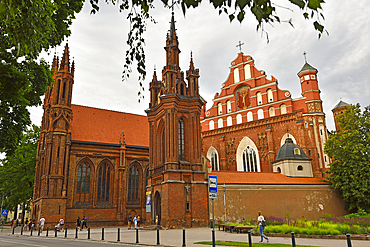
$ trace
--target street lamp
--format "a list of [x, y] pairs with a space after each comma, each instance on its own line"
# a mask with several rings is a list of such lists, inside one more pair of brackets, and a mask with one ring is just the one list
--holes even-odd
[[225, 195], [226, 191], [226, 186], [224, 183], [223, 187], [224, 197], [224, 206], [225, 220], [225, 224], [227, 224], [226, 211], [226, 199]]

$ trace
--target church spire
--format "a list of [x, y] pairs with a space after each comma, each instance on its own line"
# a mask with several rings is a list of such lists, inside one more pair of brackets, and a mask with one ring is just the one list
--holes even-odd
[[66, 72], [70, 72], [69, 55], [69, 50], [68, 43], [66, 43], [62, 59], [60, 66], [60, 70], [62, 71], [63, 70]]

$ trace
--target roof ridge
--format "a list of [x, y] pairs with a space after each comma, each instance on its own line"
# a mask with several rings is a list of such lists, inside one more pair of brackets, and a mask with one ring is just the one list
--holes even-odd
[[82, 105], [76, 104], [71, 104], [72, 106], [76, 106], [81, 107], [95, 109], [105, 111], [107, 111], [119, 113], [134, 115], [139, 116], [146, 117], [148, 116], [134, 113], [126, 112], [115, 110], [106, 109], [95, 107]]

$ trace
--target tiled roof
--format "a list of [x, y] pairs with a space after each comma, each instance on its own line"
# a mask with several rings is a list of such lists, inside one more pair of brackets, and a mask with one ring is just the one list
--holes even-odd
[[306, 71], [311, 71], [316, 73], [318, 72], [316, 68], [312, 67], [311, 65], [306, 62], [302, 68], [298, 73], [299, 77], [300, 75], [300, 74]]
[[121, 134], [124, 131], [126, 145], [140, 146], [145, 147], [149, 147], [149, 126], [147, 117], [145, 116], [95, 108], [77, 105], [72, 105], [73, 116], [72, 125], [72, 134], [71, 139], [75, 141], [81, 141], [103, 143], [116, 144], [120, 144]]
[[218, 171], [214, 171], [208, 175], [212, 175], [217, 176], [217, 184], [249, 184], [272, 185], [323, 185], [328, 184], [319, 180], [322, 180], [318, 178], [306, 178], [288, 177], [282, 174], [278, 173], [272, 173], [250, 172], [242, 172]]
[[341, 100], [340, 101], [332, 110], [336, 110], [334, 109], [345, 106], [349, 106], [351, 105]]

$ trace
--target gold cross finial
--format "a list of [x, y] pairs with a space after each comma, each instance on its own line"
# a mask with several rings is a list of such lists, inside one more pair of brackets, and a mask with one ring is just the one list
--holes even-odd
[[236, 45], [237, 48], [238, 46], [241, 54], [242, 50], [241, 52], [241, 46], [245, 44], [244, 43], [243, 44], [240, 40], [238, 45]]

